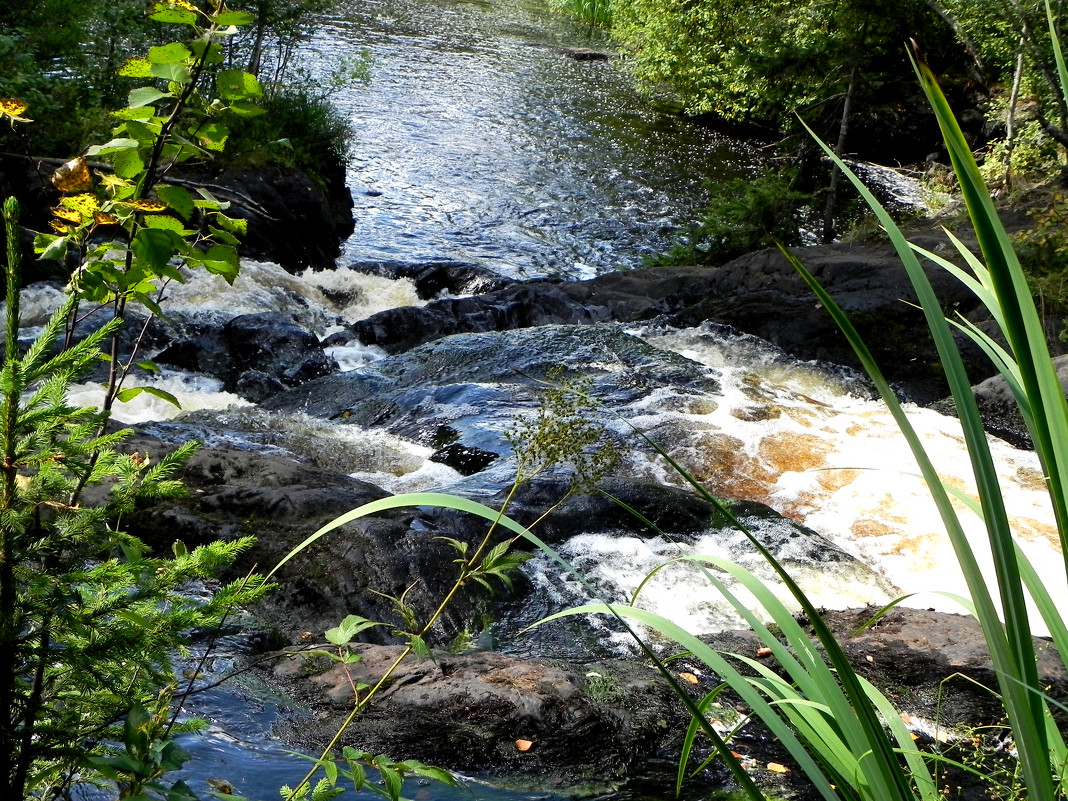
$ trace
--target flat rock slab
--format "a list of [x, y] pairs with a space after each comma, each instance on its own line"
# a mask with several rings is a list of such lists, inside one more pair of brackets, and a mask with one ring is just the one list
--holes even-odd
[[[525, 660], [490, 651], [458, 655], [434, 651], [433, 659], [408, 658], [394, 673], [375, 702], [357, 718], [340, 743], [397, 758], [412, 758], [460, 770], [491, 769], [496, 773], [536, 773], [547, 777], [547, 783], [618, 779], [645, 756], [652, 754], [685, 725], [680, 706], [656, 671], [636, 662], [619, 661], [575, 668], [537, 660]], [[402, 652], [401, 646], [354, 645], [362, 661], [346, 666], [321, 657], [292, 654], [278, 663], [272, 674], [296, 699], [314, 708], [316, 717], [287, 726], [283, 735], [304, 747], [320, 747], [331, 738], [351, 710], [355, 696], [353, 685], [374, 685]]]

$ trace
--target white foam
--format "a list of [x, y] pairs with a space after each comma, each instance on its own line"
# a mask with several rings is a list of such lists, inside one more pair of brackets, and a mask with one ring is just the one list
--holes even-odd
[[[177, 399], [180, 407], [147, 392], [143, 392], [126, 402], [117, 401], [112, 408], [112, 417], [119, 422], [130, 424], [173, 419], [185, 410], [198, 409], [224, 409], [250, 405], [248, 401], [236, 395], [223, 391], [221, 381], [206, 376], [166, 370], [157, 375], [139, 376], [137, 380], [128, 382], [124, 388], [149, 387], [170, 393]], [[68, 401], [74, 406], [99, 407], [103, 400], [104, 389], [98, 384], [85, 383], [70, 386]]]
[[187, 281], [168, 285], [162, 307], [191, 311], [217, 310], [231, 317], [243, 314], [273, 311], [291, 313], [298, 322], [321, 338], [338, 329], [340, 323], [357, 321], [384, 309], [410, 305], [422, 305], [413, 282], [408, 279], [390, 279], [341, 268], [314, 271], [309, 269], [298, 275], [290, 274], [276, 263], [242, 260], [241, 269], [232, 287], [221, 277], [202, 270], [183, 271]]
[[[850, 395], [842, 383], [811, 365], [733, 357], [730, 347], [709, 341], [699, 332], [692, 331], [649, 337], [658, 346], [671, 348], [718, 369], [723, 395], [667, 408], [662, 393], [634, 406], [634, 420], [716, 495], [763, 502], [790, 518], [812, 528], [882, 572], [903, 593], [924, 592], [912, 604], [961, 611], [955, 603], [927, 591], [936, 590], [966, 594], [964, 582], [941, 521], [903, 436], [882, 403]], [[1054, 521], [1036, 456], [994, 439], [992, 447], [1017, 539], [1031, 556], [1055, 598], [1068, 607], [1068, 594]], [[974, 496], [969, 457], [956, 419], [911, 406], [907, 411], [944, 481]], [[635, 473], [669, 483], [684, 484], [657, 456], [645, 454], [632, 458]], [[974, 548], [982, 555], [987, 551], [985, 531], [975, 515], [960, 505], [960, 514]]]

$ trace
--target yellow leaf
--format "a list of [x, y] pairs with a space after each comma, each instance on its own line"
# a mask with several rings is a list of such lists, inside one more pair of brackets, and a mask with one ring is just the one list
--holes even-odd
[[127, 202], [126, 204], [140, 211], [155, 213], [165, 211], [168, 207], [164, 202], [152, 199], [141, 199]]
[[695, 685], [699, 683], [699, 680], [695, 674], [688, 672], [677, 673], [679, 677], [688, 683]]
[[87, 164], [84, 158], [78, 157], [67, 162], [58, 168], [52, 175], [51, 179], [53, 184], [61, 193], [68, 194], [83, 192], [91, 187], [91, 175]]
[[85, 216], [91, 216], [100, 209], [100, 201], [95, 195], [88, 193], [81, 193], [74, 195], [68, 196], [62, 199], [61, 205], [73, 211]]
[[4, 98], [0, 100], [0, 114], [11, 119], [11, 121], [32, 122], [21, 115], [28, 109], [28, 103], [22, 100], [13, 98]]
[[56, 207], [52, 209], [53, 215], [64, 221], [75, 224], [79, 224], [82, 222], [83, 216], [80, 212], [60, 207]]
[[772, 772], [782, 774], [788, 773], [789, 769], [785, 766], [780, 763], [772, 762], [767, 764], [767, 769]]
[[533, 741], [522, 739], [517, 739], [515, 743], [517, 750], [521, 752], [526, 752], [530, 750], [533, 745]]

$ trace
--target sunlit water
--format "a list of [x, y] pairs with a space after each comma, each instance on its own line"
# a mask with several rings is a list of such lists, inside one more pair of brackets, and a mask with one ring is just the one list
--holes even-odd
[[371, 83], [347, 82], [329, 95], [355, 127], [356, 139], [349, 175], [355, 203], [355, 230], [342, 256], [342, 264], [415, 263], [444, 259], [477, 264], [504, 275], [526, 277], [549, 274], [577, 277], [640, 264], [645, 256], [664, 251], [701, 208], [706, 196], [702, 183], [742, 175], [755, 158], [751, 147], [690, 123], [641, 96], [619, 61], [576, 61], [561, 54], [564, 47], [609, 47], [602, 36], [532, 2], [421, 0], [343, 0], [303, 53], [313, 73], [324, 79], [365, 47], [373, 60]]

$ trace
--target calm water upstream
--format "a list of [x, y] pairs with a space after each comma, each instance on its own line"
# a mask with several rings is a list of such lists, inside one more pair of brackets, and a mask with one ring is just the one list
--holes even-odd
[[356, 231], [345, 249], [342, 263], [421, 262], [444, 259], [478, 264], [515, 277], [557, 274], [576, 278], [641, 263], [644, 256], [666, 249], [704, 203], [703, 181], [741, 175], [754, 158], [751, 148], [675, 116], [638, 92], [620, 61], [579, 61], [562, 55], [563, 48], [609, 48], [602, 36], [526, 0], [485, 2], [478, 0], [342, 0], [334, 18], [326, 20], [308, 46], [308, 67], [321, 78], [366, 47], [374, 61], [370, 84], [351, 83], [330, 97], [352, 122], [357, 136], [349, 176], [355, 202]]

